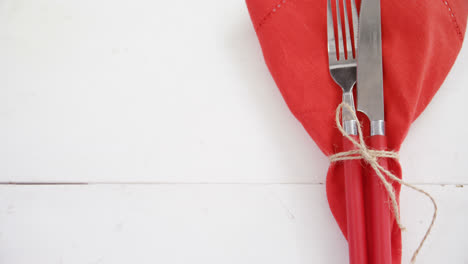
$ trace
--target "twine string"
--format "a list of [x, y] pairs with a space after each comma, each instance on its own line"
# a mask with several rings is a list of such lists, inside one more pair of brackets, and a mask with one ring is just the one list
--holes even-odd
[[[427, 239], [434, 225], [437, 215], [438, 208], [434, 198], [427, 192], [413, 185], [402, 180], [378, 163], [378, 158], [391, 158], [396, 160], [400, 159], [398, 153], [393, 151], [375, 150], [369, 149], [365, 143], [362, 131], [361, 124], [358, 119], [354, 110], [351, 106], [343, 102], [337, 107], [335, 117], [335, 122], [342, 135], [352, 142], [357, 149], [338, 153], [330, 156], [330, 162], [361, 159], [365, 161], [375, 172], [378, 177], [385, 188], [390, 200], [392, 212], [399, 227], [402, 231], [406, 229], [402, 224], [400, 218], [400, 214], [395, 191], [390, 181], [393, 181], [412, 189], [424, 195], [429, 198], [434, 208], [431, 222], [426, 231], [417, 248], [414, 252], [411, 259], [411, 263], [415, 263], [417, 255], [418, 255], [424, 243]], [[358, 140], [356, 140], [346, 133], [340, 121], [340, 116], [344, 107], [347, 109], [358, 124]]]

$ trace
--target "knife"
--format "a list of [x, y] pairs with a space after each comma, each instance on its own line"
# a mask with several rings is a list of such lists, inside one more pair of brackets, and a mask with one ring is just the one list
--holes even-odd
[[[380, 0], [362, 0], [361, 5], [359, 21], [359, 32], [357, 66], [357, 106], [358, 110], [364, 113], [370, 120], [370, 140], [369, 144], [372, 149], [383, 150], [387, 150], [385, 130], [382, 55], [381, 22], [381, 15]], [[374, 171], [370, 170], [367, 180], [369, 189], [366, 207], [367, 219], [367, 236], [368, 244], [369, 264], [392, 264], [391, 245], [391, 229], [392, 217], [388, 201], [388, 196], [386, 191]], [[389, 168], [386, 159], [380, 159], [379, 164], [385, 168]]]

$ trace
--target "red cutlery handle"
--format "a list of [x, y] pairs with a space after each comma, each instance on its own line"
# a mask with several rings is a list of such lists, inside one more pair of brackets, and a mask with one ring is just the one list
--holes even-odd
[[[350, 264], [367, 264], [367, 248], [366, 237], [365, 214], [364, 200], [363, 181], [362, 166], [361, 161], [357, 159], [358, 160], [343, 160], [344, 170], [346, 204], [347, 226], [347, 235], [349, 250], [349, 256]], [[356, 149], [353, 143], [343, 136], [343, 150], [348, 151]], [[359, 140], [357, 136], [350, 135], [357, 141]]]
[[[369, 196], [366, 200], [368, 204], [367, 212], [368, 216], [368, 227], [367, 231], [369, 248], [368, 249], [370, 264], [392, 264], [391, 243], [391, 237], [392, 217], [390, 207], [389, 197], [385, 188], [373, 169], [369, 168], [367, 182], [368, 180], [368, 192]], [[386, 136], [382, 135], [375, 135], [370, 137], [370, 148], [377, 150], [387, 150], [387, 145]], [[384, 158], [379, 159], [379, 164], [386, 169], [388, 169], [387, 160]]]

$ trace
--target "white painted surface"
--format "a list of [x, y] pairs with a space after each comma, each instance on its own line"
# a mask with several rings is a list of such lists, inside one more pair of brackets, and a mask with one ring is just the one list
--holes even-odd
[[[244, 1], [138, 1], [83, 0], [79, 1], [25, 0], [2, 0], [0, 7], [0, 182], [98, 182], [107, 184], [87, 185], [0, 185], [0, 264], [131, 263], [292, 263], [347, 263], [347, 246], [329, 211], [323, 184], [328, 162], [288, 110], [264, 64], [258, 42], [248, 16]], [[419, 259], [421, 263], [468, 263], [465, 246], [468, 242], [468, 233], [464, 226], [467, 221], [468, 195], [466, 188], [458, 188], [454, 184], [466, 184], [468, 144], [466, 122], [461, 122], [467, 91], [468, 47], [467, 43], [446, 82], [424, 114], [415, 122], [401, 151], [405, 177], [408, 181], [420, 183], [436, 197], [440, 211], [436, 226]], [[414, 193], [402, 191], [402, 218], [409, 231], [404, 233], [404, 260], [408, 260], [424, 231], [431, 213], [430, 203]], [[439, 183], [452, 183], [443, 187]]]
[[[328, 162], [287, 108], [266, 67], [244, 1], [134, 1], [84, 0], [80, 1], [24, 0], [3, 0], [0, 8], [0, 181], [121, 182], [314, 182], [324, 182]], [[445, 84], [428, 109], [415, 124], [402, 150], [402, 160], [408, 180], [415, 182], [467, 182], [462, 172], [468, 170], [468, 163], [460, 162], [468, 154], [467, 125], [461, 122], [464, 100], [468, 95], [467, 83], [468, 49], [465, 44], [463, 53]]]
[[[190, 263], [252, 263], [291, 264], [322, 263], [326, 264], [347, 263], [347, 244], [334, 222], [325, 197], [324, 185], [279, 185], [181, 184], [177, 185], [105, 185], [83, 186], [0, 186], [0, 263], [28, 264], [33, 263], [61, 264], [96, 263], [102, 264], [145, 263], [185, 264]], [[419, 258], [418, 263], [467, 263], [468, 230], [464, 226], [467, 221], [468, 189], [451, 186], [424, 186], [439, 201], [440, 215], [435, 228]], [[403, 221], [409, 230], [404, 233], [404, 263], [408, 263], [411, 254], [424, 232], [431, 214], [431, 206], [416, 194], [403, 190]]]
[[208, 181], [225, 182], [318, 181], [311, 172], [318, 169], [324, 172], [328, 166], [326, 160], [289, 112], [264, 64], [258, 42], [243, 1], [131, 1], [65, 1], [36, 0], [32, 1], [3, 1], [0, 19], [0, 99], [0, 153], [0, 181], [126, 181], [191, 182]]

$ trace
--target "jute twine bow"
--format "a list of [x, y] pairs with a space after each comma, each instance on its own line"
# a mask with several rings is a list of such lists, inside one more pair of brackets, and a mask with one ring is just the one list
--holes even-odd
[[[412, 189], [424, 195], [430, 199], [434, 208], [433, 214], [431, 222], [417, 248], [414, 252], [411, 259], [411, 263], [415, 263], [416, 258], [433, 227], [437, 216], [437, 205], [434, 198], [427, 192], [415, 186], [400, 179], [390, 171], [383, 167], [378, 162], [378, 158], [391, 158], [397, 160], [399, 157], [397, 152], [389, 151], [371, 150], [365, 143], [363, 136], [361, 125], [352, 107], [345, 103], [341, 103], [336, 110], [335, 121], [338, 128], [342, 135], [352, 142], [357, 149], [339, 153], [329, 156], [330, 162], [360, 159], [364, 160], [376, 173], [386, 190], [391, 202], [392, 212], [399, 227], [403, 231], [405, 229], [400, 220], [400, 214], [395, 191], [391, 183], [393, 181]], [[358, 124], [358, 141], [353, 138], [346, 133], [340, 121], [340, 115], [344, 107], [352, 114], [353, 118]]]

